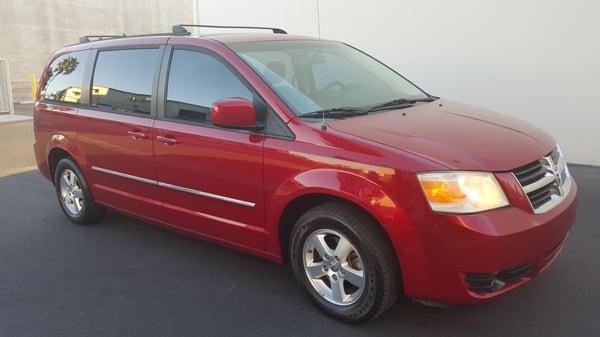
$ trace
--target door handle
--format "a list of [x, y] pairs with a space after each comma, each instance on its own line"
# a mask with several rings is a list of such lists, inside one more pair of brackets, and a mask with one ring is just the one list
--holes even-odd
[[179, 142], [175, 137], [170, 135], [164, 136], [158, 135], [157, 137], [156, 135], [156, 140], [160, 142], [164, 143], [168, 145], [174, 145], [179, 143]]
[[130, 136], [135, 139], [146, 139], [147, 137], [148, 136], [144, 133], [138, 130], [131, 130], [127, 132], [129, 136]]

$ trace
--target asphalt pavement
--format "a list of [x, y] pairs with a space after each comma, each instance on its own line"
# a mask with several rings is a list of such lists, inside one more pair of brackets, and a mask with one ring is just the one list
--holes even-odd
[[192, 238], [112, 212], [103, 222], [90, 226], [76, 226], [67, 221], [59, 209], [51, 184], [34, 171], [0, 178], [0, 336], [328, 336], [504, 336], [518, 337], [551, 336], [600, 336], [600, 168], [571, 166], [579, 187], [579, 209], [577, 221], [561, 255], [547, 271], [531, 283], [492, 302], [475, 307], [433, 308], [403, 300], [376, 321], [360, 326], [345, 325], [322, 314], [294, 283], [290, 271], [285, 267]]

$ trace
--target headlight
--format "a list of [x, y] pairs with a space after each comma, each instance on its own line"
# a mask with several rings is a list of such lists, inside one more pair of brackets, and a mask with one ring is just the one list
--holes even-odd
[[483, 211], [501, 207], [508, 205], [509, 203], [501, 187], [492, 173], [482, 172], [432, 172], [417, 174], [419, 181], [432, 210], [440, 212], [455, 213], [471, 213]]

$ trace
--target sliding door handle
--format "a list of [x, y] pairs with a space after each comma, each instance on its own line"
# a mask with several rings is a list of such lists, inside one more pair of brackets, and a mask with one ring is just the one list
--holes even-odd
[[158, 135], [157, 137], [156, 135], [156, 140], [160, 142], [164, 143], [168, 145], [174, 145], [179, 143], [179, 142], [174, 136], [168, 135], [164, 136]]
[[129, 136], [130, 136], [135, 139], [145, 139], [149, 137], [144, 133], [138, 130], [131, 130], [127, 132]]

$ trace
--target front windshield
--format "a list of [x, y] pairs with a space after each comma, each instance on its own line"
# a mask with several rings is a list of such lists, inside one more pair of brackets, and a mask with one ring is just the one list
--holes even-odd
[[239, 55], [275, 90], [297, 115], [322, 110], [350, 107], [355, 108], [366, 108], [398, 99], [422, 99], [428, 97], [425, 93], [386, 66], [367, 55], [351, 47], [339, 42], [313, 41], [306, 40], [302, 41], [274, 41], [230, 44], [230, 47]]

